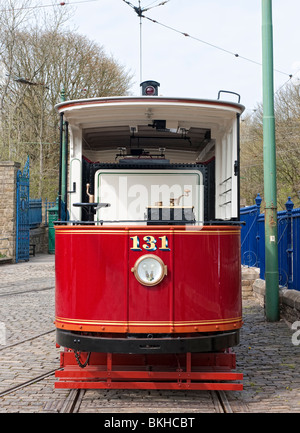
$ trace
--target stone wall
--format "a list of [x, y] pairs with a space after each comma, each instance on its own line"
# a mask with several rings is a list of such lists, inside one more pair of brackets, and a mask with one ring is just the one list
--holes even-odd
[[[284, 287], [280, 287], [279, 292], [279, 299], [280, 317], [284, 319], [291, 324], [295, 322], [300, 320], [300, 292], [296, 290], [288, 289]], [[253, 285], [253, 295], [259, 302], [263, 308], [265, 304], [265, 281], [261, 279], [257, 279]]]
[[[265, 303], [265, 281], [259, 278], [259, 269], [253, 268], [242, 267], [242, 287], [243, 299], [248, 299], [253, 297], [257, 300], [264, 309]], [[300, 291], [288, 289], [284, 287], [279, 288], [280, 317], [285, 320], [290, 324], [300, 320]]]
[[0, 162], [0, 263], [8, 260], [14, 262], [16, 254], [16, 241], [15, 243], [16, 235], [16, 180], [17, 172], [20, 167], [20, 163], [10, 162]]
[[259, 278], [259, 269], [257, 268], [251, 268], [244, 266], [242, 266], [242, 295], [243, 299], [248, 299], [253, 297], [253, 285], [255, 281]]
[[30, 230], [30, 245], [34, 245], [35, 251], [36, 254], [40, 253], [47, 254], [48, 252], [48, 231], [49, 231], [48, 227], [43, 224], [40, 227], [33, 229]]

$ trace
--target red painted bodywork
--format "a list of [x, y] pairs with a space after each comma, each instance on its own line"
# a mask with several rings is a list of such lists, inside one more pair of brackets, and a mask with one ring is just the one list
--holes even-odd
[[[177, 333], [214, 332], [241, 328], [241, 296], [240, 228], [228, 226], [133, 226], [128, 227], [108, 226], [56, 226], [56, 245], [56, 326], [62, 329], [91, 332], [112, 333]], [[167, 274], [158, 286], [148, 287], [139, 283], [131, 270], [138, 258], [148, 253], [159, 256], [167, 266]], [[148, 252], [142, 245], [148, 246], [143, 240], [145, 236], [153, 236], [157, 241], [157, 250]], [[167, 235], [169, 251], [159, 249], [159, 239]], [[139, 236], [141, 251], [132, 250], [134, 236]]]

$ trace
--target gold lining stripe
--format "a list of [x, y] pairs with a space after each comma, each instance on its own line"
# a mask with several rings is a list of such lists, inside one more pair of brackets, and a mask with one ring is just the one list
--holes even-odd
[[142, 321], [144, 322], [138, 321], [101, 321], [73, 319], [62, 318], [56, 317], [56, 321], [61, 322], [73, 324], [88, 325], [108, 325], [121, 326], [132, 325], [139, 326], [137, 325], [144, 326], [195, 326], [208, 325], [232, 323], [233, 322], [240, 322], [242, 319], [242, 317], [233, 318], [229, 319], [217, 319], [205, 321], [196, 321], [198, 322], [190, 321], [179, 321], [181, 322], [173, 321], [175, 322], [169, 321], [162, 321], [152, 322]]

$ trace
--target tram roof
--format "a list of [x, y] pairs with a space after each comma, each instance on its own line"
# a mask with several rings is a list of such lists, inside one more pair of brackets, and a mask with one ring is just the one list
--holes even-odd
[[242, 104], [229, 101], [205, 99], [171, 97], [153, 96], [121, 96], [115, 97], [107, 97], [71, 100], [62, 102], [56, 105], [56, 109], [60, 112], [64, 111], [68, 112], [76, 110], [89, 109], [99, 107], [103, 108], [105, 106], [105, 110], [109, 110], [110, 107], [120, 106], [124, 108], [130, 106], [169, 106], [186, 107], [188, 106], [196, 108], [210, 108], [214, 110], [219, 110], [234, 111], [241, 114], [245, 108]]
[[[156, 121], [165, 121], [164, 137], [174, 137], [174, 130], [181, 131], [188, 131], [196, 150], [202, 141], [208, 136], [208, 132], [214, 129], [225, 128], [237, 114], [241, 114], [244, 110], [244, 106], [238, 103], [220, 100], [166, 97], [158, 96], [124, 96], [122, 97], [112, 97], [84, 99], [65, 101], [56, 105], [57, 112], [62, 113], [71, 126], [76, 126], [82, 129], [86, 140], [91, 148], [95, 147], [108, 148], [119, 146], [133, 134], [149, 139], [153, 136], [154, 142], [158, 128], [154, 126]], [[147, 146], [152, 144], [150, 139]], [[175, 148], [179, 145], [174, 142]]]

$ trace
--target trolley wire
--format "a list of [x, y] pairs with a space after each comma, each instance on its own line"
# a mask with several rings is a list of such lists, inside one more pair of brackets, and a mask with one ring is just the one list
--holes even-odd
[[[236, 57], [260, 66], [262, 66], [262, 63], [234, 52], [224, 48], [217, 45], [204, 40], [177, 29], [166, 24], [162, 23], [147, 16], [142, 14], [141, 17], [144, 18], [153, 23], [161, 26], [187, 37], [203, 44], [205, 44], [211, 47]], [[276, 69], [274, 69], [274, 71], [287, 76], [288, 76], [290, 80], [293, 76], [293, 75], [283, 71]], [[124, 0], [123, 1], [127, 3], [127, 2], [128, 1]]]
[[43, 5], [29, 6], [24, 6], [12, 8], [9, 8], [0, 10], [0, 14], [1, 13], [16, 11], [29, 10], [33, 10], [47, 8], [58, 6], [70, 6], [78, 4], [88, 3], [100, 1], [101, 0], [76, 0], [78, 1], [66, 2], [62, 1], [59, 3], [55, 3]]
[[[156, 20], [144, 15], [144, 11], [145, 12], [156, 7], [164, 5], [171, 0], [167, 0], [163, 1], [158, 4], [154, 4], [155, 2], [150, 3], [147, 7], [142, 8], [139, 1], [139, 7], [135, 6], [127, 0], [121, 0], [125, 3], [131, 7], [137, 14], [140, 18], [144, 18], [153, 23], [168, 29], [189, 38], [218, 50], [234, 56], [257, 65], [262, 66], [262, 63], [217, 45], [189, 34], [189, 33], [179, 30], [171, 26]], [[26, 10], [31, 9], [38, 9], [51, 7], [58, 6], [64, 6], [95, 2], [101, 0], [76, 0], [78, 1], [66, 2], [62, 1], [59, 3], [31, 6], [23, 6], [18, 8], [10, 9], [6, 9], [0, 10], [1, 13], [12, 11]], [[291, 79], [293, 75], [286, 72], [278, 69], [274, 69], [274, 71], [287, 76]], [[286, 84], [284, 82], [283, 86]]]
[[147, 6], [142, 8], [141, 4], [141, 0], [138, 0], [138, 6], [133, 5], [132, 3], [127, 0], [123, 0], [123, 2], [127, 4], [129, 6], [135, 11], [139, 18], [140, 22], [140, 82], [142, 82], [142, 53], [143, 55], [142, 48], [142, 17], [144, 17], [143, 13], [147, 11], [156, 7], [162, 6], [169, 2], [169, 0], [167, 0], [163, 1], [158, 4], [152, 5], [156, 2], [153, 2]]
[[[194, 36], [193, 36], [186, 32], [177, 29], [169, 25], [163, 23], [144, 15], [144, 11], [145, 12], [155, 7], [164, 5], [171, 0], [164, 1], [152, 6], [155, 2], [155, 1], [149, 4], [143, 8], [141, 6], [141, 1], [139, 0], [139, 7], [135, 6], [127, 0], [121, 0], [125, 3], [131, 7], [136, 12], [140, 19], [140, 27], [141, 29], [142, 18], [146, 19], [151, 22], [158, 25], [182, 35], [195, 41], [201, 43], [228, 54], [232, 55], [237, 58], [244, 60], [262, 67], [262, 63], [240, 54], [224, 48], [212, 43]], [[281, 74], [290, 77], [276, 90], [275, 95], [290, 82], [293, 77], [298, 71], [294, 75], [281, 70], [274, 68], [274, 71]], [[140, 36], [140, 81], [142, 81], [142, 50], [141, 33]]]

